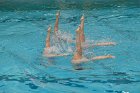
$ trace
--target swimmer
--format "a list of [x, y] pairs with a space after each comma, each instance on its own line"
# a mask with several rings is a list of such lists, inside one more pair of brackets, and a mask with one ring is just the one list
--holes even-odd
[[76, 31], [76, 52], [74, 54], [72, 61], [72, 63], [77, 64], [90, 61], [98, 60], [111, 58], [115, 58], [115, 57], [111, 55], [97, 56], [90, 59], [87, 58], [82, 55], [82, 51], [81, 40], [80, 36], [81, 32], [81, 26], [79, 26]]
[[[80, 20], [81, 21], [80, 25], [81, 27], [81, 31], [82, 33], [80, 35], [82, 43], [85, 42], [84, 28], [84, 21], [85, 19], [83, 14]], [[58, 28], [59, 23], [60, 11], [59, 10], [56, 14], [56, 19], [54, 29], [55, 34], [57, 31], [58, 33], [59, 27]], [[103, 42], [95, 44], [93, 45], [96, 46], [105, 46], [112, 45], [116, 45], [116, 43], [114, 42], [104, 42], [102, 43]], [[57, 36], [59, 38], [65, 40], [63, 41], [68, 41], [70, 43], [75, 43], [76, 41], [77, 40], [73, 40], [64, 38]], [[90, 47], [94, 46], [92, 45], [94, 44], [90, 45]], [[84, 46], [83, 43], [82, 46]]]
[[60, 14], [60, 12], [59, 10], [56, 14], [56, 20], [54, 28], [54, 31], [55, 33], [58, 32], [58, 27]]
[[[102, 43], [92, 44], [87, 44], [89, 45], [82, 44], [82, 47], [85, 48], [97, 46], [103, 46], [116, 45], [116, 43], [114, 42], [100, 42]], [[85, 15], [83, 15], [80, 20], [81, 22], [80, 24], [81, 28], [81, 35], [80, 33], [81, 42], [84, 43], [85, 41], [84, 28], [84, 18], [85, 20], [84, 16]]]
[[[94, 47], [99, 46], [105, 46], [116, 45], [116, 43], [114, 42], [100, 42], [102, 43], [92, 44], [87, 44], [89, 45], [82, 44], [83, 49], [84, 48], [93, 47], [96, 46]], [[81, 26], [81, 30], [82, 34], [81, 32], [80, 37], [83, 44], [85, 41], [84, 28], [84, 19], [85, 21], [84, 15], [83, 15], [80, 20], [81, 21], [80, 26]], [[59, 27], [58, 28], [59, 23], [60, 11], [59, 10], [56, 14], [56, 22], [55, 23], [54, 30], [55, 34], [57, 31], [58, 33]], [[75, 40], [63, 38], [58, 35], [57, 34], [57, 38], [60, 40], [61, 39], [70, 43], [74, 43], [77, 41]]]
[[[86, 48], [100, 46], [111, 46], [112, 44], [112, 46], [117, 44], [114, 42], [102, 42], [94, 44], [86, 44], [88, 45], [84, 44], [85, 40], [84, 29], [84, 21], [85, 19], [83, 14], [80, 20], [82, 22], [80, 23], [81, 31], [80, 35], [81, 41], [82, 44], [81, 44], [83, 48]], [[57, 29], [58, 31], [58, 22], [60, 14], [60, 10], [56, 15], [57, 15], [56, 19], [56, 23], [55, 26]], [[56, 36], [59, 38], [63, 39], [63, 40], [68, 42], [71, 43], [75, 43], [76, 41], [77, 40], [67, 39]]]
[[[81, 42], [81, 46], [83, 49], [93, 47], [101, 46], [105, 46], [116, 45], [116, 43], [114, 42], [104, 42], [93, 44], [87, 44], [83, 42], [85, 42], [84, 27], [84, 18], [85, 20], [84, 16], [85, 15], [83, 15], [80, 20], [82, 22], [80, 23], [81, 29], [80, 27], [81, 31], [80, 36], [81, 40], [80, 38]], [[76, 40], [66, 38], [60, 37], [63, 36], [58, 34], [59, 26], [58, 28], [59, 22], [60, 12], [59, 10], [56, 14], [56, 20], [54, 28], [54, 33], [55, 31], [54, 36], [55, 34], [57, 41], [58, 39], [58, 43], [62, 43], [60, 42], [61, 40], [71, 43], [76, 43]], [[56, 51], [55, 49], [57, 49], [53, 47], [53, 48], [52, 50], [52, 46], [50, 50], [48, 47], [50, 47], [50, 43], [49, 40], [51, 39], [48, 39], [46, 42], [46, 51], [51, 51], [51, 52], [53, 51], [51, 50]], [[57, 55], [53, 55], [55, 54], [51, 55], [49, 53], [50, 56], [54, 56], [52, 55], [57, 56], [66, 56], [64, 54], [60, 55], [61, 54]], [[50, 37], [50, 34], [49, 32], [47, 38], [51, 38]]]
[[60, 40], [62, 40], [68, 42], [70, 42], [73, 43], [71, 42], [75, 43], [75, 40], [73, 40], [62, 37], [62, 35], [58, 33], [59, 27], [59, 22], [60, 12], [59, 10], [56, 14], [56, 19], [54, 29], [55, 34], [54, 32], [54, 34], [60, 42]]
[[70, 55], [68, 53], [58, 54], [53, 52], [56, 52], [56, 50], [55, 46], [51, 46], [50, 40], [51, 34], [51, 26], [48, 27], [48, 32], [46, 40], [46, 46], [44, 50], [44, 56], [49, 57], [54, 57], [65, 56]]

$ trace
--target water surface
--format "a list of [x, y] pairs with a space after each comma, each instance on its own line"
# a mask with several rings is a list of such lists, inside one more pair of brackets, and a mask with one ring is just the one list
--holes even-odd
[[[56, 0], [52, 1], [53, 0], [37, 0], [36, 2], [32, 2], [33, 0], [28, 1], [24, 0], [19, 1], [15, 0], [10, 1], [8, 0], [1, 0], [0, 3], [0, 93], [62, 93], [124, 93], [138, 93], [140, 89], [140, 69], [139, 65], [140, 59], [139, 55], [140, 53], [140, 12], [140, 2], [137, 0], [106, 0], [108, 1], [100, 0], [81, 0], [81, 2], [76, 1], [60, 0], [61, 1]], [[55, 20], [55, 14], [57, 10], [61, 10], [60, 24], [60, 28], [65, 32], [69, 32], [75, 36], [75, 29], [79, 24], [81, 15], [84, 14], [85, 16], [85, 31], [86, 39], [98, 41], [114, 41], [118, 43], [117, 46], [111, 47], [98, 47], [93, 49], [85, 50], [88, 51], [94, 52], [94, 55], [111, 54], [116, 56], [116, 59], [111, 59], [91, 62], [80, 65], [83, 70], [75, 70], [73, 65], [71, 63], [72, 56], [55, 58], [51, 59], [47, 59], [42, 56], [43, 51], [45, 46], [46, 32], [47, 27], [51, 24], [53, 27]]]

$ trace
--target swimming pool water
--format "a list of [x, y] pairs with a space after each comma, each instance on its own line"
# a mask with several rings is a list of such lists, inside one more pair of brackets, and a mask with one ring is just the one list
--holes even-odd
[[[36, 8], [35, 8], [33, 4], [27, 4], [26, 8], [24, 8], [25, 2], [19, 2], [24, 5], [18, 7], [15, 0], [15, 6], [11, 1], [8, 7], [7, 1], [0, 4], [1, 9], [0, 12], [0, 93], [139, 93], [140, 89], [140, 56], [139, 58], [140, 50], [140, 9], [138, 0], [118, 1], [110, 1], [106, 2], [102, 0], [92, 0], [87, 3], [83, 1], [79, 3], [75, 1], [68, 2], [61, 0], [62, 3], [56, 4], [58, 1], [49, 5], [46, 1], [41, 0], [40, 2], [36, 2], [36, 5], [42, 4]], [[61, 15], [59, 25], [60, 29], [65, 32], [69, 32], [75, 36], [75, 31], [80, 22], [80, 18], [83, 13], [85, 16], [85, 33], [86, 39], [90, 40], [101, 41], [113, 41], [117, 42], [117, 46], [101, 47], [96, 47], [93, 49], [89, 49], [85, 51], [89, 52], [92, 51], [96, 55], [111, 54], [117, 57], [116, 58], [85, 63], [79, 66], [84, 70], [75, 70], [71, 62], [72, 56], [54, 58], [52, 59], [48, 59], [42, 56], [43, 51], [45, 46], [46, 32], [48, 25], [54, 25], [55, 19], [55, 14], [57, 10], [61, 10]], [[44, 4], [48, 5], [50, 6], [40, 7]], [[14, 9], [10, 8], [13, 7]]]

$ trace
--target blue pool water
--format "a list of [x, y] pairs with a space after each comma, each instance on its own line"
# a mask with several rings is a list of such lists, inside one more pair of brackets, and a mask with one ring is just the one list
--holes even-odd
[[[1, 0], [0, 3], [0, 93], [139, 93], [140, 91], [140, 50], [140, 4], [139, 0], [86, 0], [69, 1], [67, 0], [38, 0], [34, 3], [33, 0], [14, 0], [10, 1], [6, 0]], [[117, 46], [101, 47], [95, 47], [94, 50], [90, 49], [86, 50], [87, 53], [94, 52], [94, 55], [113, 54], [116, 58], [85, 63], [78, 66], [84, 70], [75, 70], [75, 66], [71, 62], [72, 56], [63, 57], [48, 59], [42, 56], [45, 45], [46, 34], [48, 25], [54, 25], [55, 19], [55, 14], [57, 10], [61, 10], [61, 15], [59, 24], [60, 28], [65, 32], [69, 32], [75, 36], [75, 30], [79, 24], [81, 15], [84, 14], [85, 16], [85, 33], [86, 39], [90, 40], [101, 41], [113, 41], [117, 42]]]

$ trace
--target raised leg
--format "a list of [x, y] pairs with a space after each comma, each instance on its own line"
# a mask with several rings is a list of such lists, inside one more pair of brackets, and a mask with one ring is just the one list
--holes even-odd
[[57, 32], [58, 31], [58, 27], [59, 21], [60, 12], [59, 10], [56, 14], [56, 20], [54, 28], [54, 32]]
[[85, 42], [85, 38], [84, 31], [84, 15], [83, 15], [80, 20], [81, 20], [81, 24], [80, 25], [81, 29], [80, 38], [81, 38], [81, 42]]
[[82, 59], [82, 50], [80, 37], [80, 33], [81, 27], [79, 26], [76, 31], [76, 52], [74, 53], [73, 60], [78, 60]]

